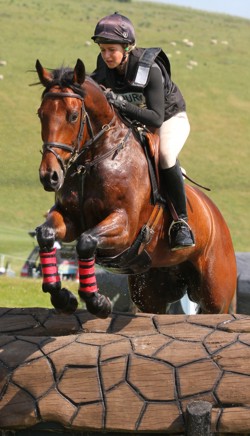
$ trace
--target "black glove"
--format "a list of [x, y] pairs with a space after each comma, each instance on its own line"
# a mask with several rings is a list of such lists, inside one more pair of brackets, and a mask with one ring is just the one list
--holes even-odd
[[106, 97], [109, 103], [111, 104], [119, 110], [123, 110], [122, 111], [126, 110], [126, 107], [127, 101], [120, 95], [115, 94], [113, 91], [110, 91], [106, 93]]

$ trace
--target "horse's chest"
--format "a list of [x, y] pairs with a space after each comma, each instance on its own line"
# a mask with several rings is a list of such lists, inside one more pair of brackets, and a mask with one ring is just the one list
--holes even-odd
[[77, 190], [69, 189], [71, 190], [62, 190], [61, 192], [57, 193], [56, 198], [57, 203], [58, 203], [65, 207], [75, 207], [73, 208], [79, 207], [79, 194]]

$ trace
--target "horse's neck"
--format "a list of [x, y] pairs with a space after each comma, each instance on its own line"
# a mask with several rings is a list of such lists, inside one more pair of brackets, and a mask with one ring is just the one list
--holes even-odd
[[[108, 133], [103, 136], [104, 142], [108, 148], [112, 147], [116, 143], [120, 141], [122, 136], [126, 136], [126, 134], [129, 129], [124, 123], [122, 119], [119, 116], [109, 104], [104, 94], [98, 85], [90, 79], [85, 81], [85, 92], [86, 90], [85, 104], [86, 110], [88, 114], [94, 135], [98, 135], [102, 131]], [[107, 138], [107, 141], [104, 139]]]
[[108, 104], [104, 96], [102, 94], [99, 99], [95, 103], [95, 99], [91, 100], [88, 98], [85, 99], [85, 104], [86, 110], [94, 132], [96, 133], [107, 126], [113, 124], [116, 118], [118, 118]]

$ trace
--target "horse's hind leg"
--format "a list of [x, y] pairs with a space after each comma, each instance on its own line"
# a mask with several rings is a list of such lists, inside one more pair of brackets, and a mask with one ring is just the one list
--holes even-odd
[[130, 294], [134, 303], [142, 312], [163, 314], [167, 312], [173, 302], [180, 300], [186, 294], [186, 284], [180, 276], [180, 270], [179, 265], [175, 267], [163, 268], [153, 268], [144, 273], [129, 276], [128, 279]]
[[[233, 249], [221, 252], [220, 251], [217, 245], [216, 249], [211, 249], [206, 253], [206, 257], [200, 260], [200, 271], [202, 271], [200, 285], [195, 291], [195, 289], [191, 290], [191, 299], [198, 303], [200, 308], [199, 313], [211, 313], [218, 314], [236, 312], [236, 295], [237, 273], [236, 262]], [[216, 251], [216, 256], [212, 251]]]

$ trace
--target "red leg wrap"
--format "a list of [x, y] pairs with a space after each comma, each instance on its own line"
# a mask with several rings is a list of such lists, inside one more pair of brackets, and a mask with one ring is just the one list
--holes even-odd
[[61, 286], [60, 277], [58, 273], [56, 254], [56, 249], [55, 247], [52, 251], [48, 252], [44, 252], [40, 251], [40, 260], [42, 271], [43, 280], [43, 284], [42, 286], [44, 291], [47, 292], [54, 290], [60, 289]]
[[79, 259], [79, 292], [86, 292], [90, 293], [97, 292], [98, 290], [95, 272], [95, 259], [93, 258], [94, 259], [82, 260], [84, 259]]

